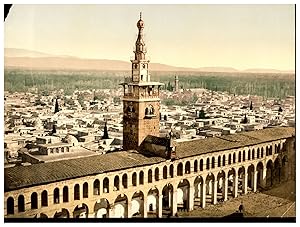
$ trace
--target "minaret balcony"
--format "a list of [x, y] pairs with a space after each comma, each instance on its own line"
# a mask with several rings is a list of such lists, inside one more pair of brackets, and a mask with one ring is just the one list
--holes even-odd
[[146, 94], [148, 95], [146, 95], [142, 93], [142, 94], [126, 93], [124, 93], [124, 98], [128, 98], [143, 99], [150, 99], [155, 98], [155, 99], [159, 98], [159, 94], [158, 93], [154, 93], [151, 95]]
[[156, 115], [154, 114], [147, 114], [146, 113], [145, 118], [150, 119], [156, 117]]

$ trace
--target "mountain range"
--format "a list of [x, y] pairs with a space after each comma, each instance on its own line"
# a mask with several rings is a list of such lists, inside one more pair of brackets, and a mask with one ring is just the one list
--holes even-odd
[[[65, 55], [56, 55], [35, 51], [23, 49], [11, 48], [5, 48], [4, 53], [4, 64], [5, 68], [39, 69], [52, 70], [101, 70], [105, 71], [109, 70], [126, 71], [130, 69], [131, 65], [130, 61], [113, 60], [103, 59], [86, 59]], [[150, 67], [151, 71], [176, 71], [180, 72], [184, 71], [215, 72], [229, 72], [272, 73], [294, 73], [294, 71], [284, 71], [273, 69], [249, 69], [241, 71], [231, 67], [201, 67], [197, 68], [187, 67], [179, 67], [158, 63], [151, 63]]]

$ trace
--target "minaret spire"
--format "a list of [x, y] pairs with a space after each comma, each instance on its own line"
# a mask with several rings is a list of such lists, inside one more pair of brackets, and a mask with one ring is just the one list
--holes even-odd
[[142, 12], [140, 12], [140, 20], [142, 20]]

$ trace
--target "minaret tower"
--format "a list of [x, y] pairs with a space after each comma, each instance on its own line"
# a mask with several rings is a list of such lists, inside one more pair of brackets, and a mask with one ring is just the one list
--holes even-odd
[[160, 104], [159, 93], [160, 87], [164, 84], [157, 82], [150, 82], [149, 65], [149, 61], [146, 57], [146, 47], [143, 38], [144, 21], [142, 19], [142, 15], [140, 12], [140, 18], [137, 23], [138, 31], [138, 36], [135, 44], [134, 57], [131, 61], [132, 63], [131, 76], [125, 79], [124, 83], [122, 83], [124, 89], [123, 104], [123, 149], [128, 150], [132, 149], [137, 150], [147, 135], [159, 136], [159, 120]]

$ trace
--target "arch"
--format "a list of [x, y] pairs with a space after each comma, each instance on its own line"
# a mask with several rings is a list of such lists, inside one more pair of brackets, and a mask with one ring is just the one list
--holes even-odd
[[132, 217], [143, 217], [144, 215], [144, 207], [143, 205], [145, 201], [145, 199], [144, 195], [142, 191], [139, 191], [134, 193], [131, 199], [131, 211]]
[[[273, 174], [272, 175], [273, 180], [272, 180], [276, 185], [278, 182], [278, 185], [281, 181], [281, 176], [282, 162], [281, 158], [277, 157], [274, 162]], [[277, 152], [278, 150], [278, 145], [277, 147]]]
[[257, 153], [256, 156], [258, 160], [260, 157], [260, 150], [261, 149], [257, 148]]
[[88, 206], [86, 204], [82, 203], [83, 204], [78, 205], [74, 208], [73, 215], [74, 218], [86, 218], [88, 217], [89, 209], [88, 211]]
[[80, 200], [80, 188], [79, 184], [75, 184], [74, 189], [74, 200]]
[[227, 156], [223, 155], [223, 159], [222, 164], [224, 167], [226, 164], [226, 157]]
[[212, 157], [212, 169], [216, 168], [215, 167], [215, 157]]
[[206, 201], [212, 203], [213, 203], [213, 187], [214, 189], [213, 185], [215, 181], [215, 177], [214, 174], [210, 173], [211, 174], [208, 174], [205, 180], [206, 190]]
[[200, 171], [203, 171], [203, 159], [202, 160], [201, 158], [200, 163], [199, 165]]
[[233, 153], [233, 163], [236, 163], [236, 153]]
[[128, 186], [128, 178], [126, 173], [124, 173], [122, 177], [122, 185], [124, 189], [125, 187], [125, 190]]
[[238, 162], [240, 163], [242, 159], [241, 152], [242, 151], [239, 151], [238, 156]]
[[109, 193], [109, 180], [106, 176], [103, 181], [103, 193]]
[[190, 184], [188, 180], [187, 179], [183, 179], [178, 183], [177, 188], [177, 207], [179, 208], [188, 209], [189, 203], [189, 197], [192, 196], [189, 192]]
[[247, 160], [246, 159], [246, 152], [247, 151], [243, 150], [243, 161]]
[[88, 198], [88, 184], [86, 181], [83, 185], [83, 198]]
[[251, 150], [249, 148], [248, 153], [248, 160], [251, 160]]
[[94, 209], [95, 217], [98, 218], [108, 218], [109, 216], [109, 211], [110, 205], [107, 199], [103, 198], [99, 199], [101, 200], [96, 201], [95, 206], [94, 204]]
[[277, 153], [280, 153], [281, 148], [281, 144], [279, 143], [277, 146]]
[[150, 168], [148, 171], [148, 183], [152, 183], [153, 176], [152, 175], [152, 171]]
[[100, 182], [97, 178], [95, 181], [94, 179], [93, 186], [93, 191], [94, 195], [100, 195]]
[[221, 167], [221, 156], [219, 154], [218, 159], [218, 167]]
[[196, 160], [194, 160], [194, 172], [198, 172], [198, 161]]
[[263, 173], [264, 167], [263, 163], [261, 161], [259, 162], [258, 162], [256, 166], [257, 174], [257, 187], [263, 187], [265, 186], [264, 183]]
[[163, 179], [167, 179], [167, 174], [168, 174], [167, 170], [167, 166], [164, 166], [163, 169]]
[[128, 216], [128, 199], [126, 195], [124, 194], [120, 194], [122, 195], [118, 195], [114, 202], [113, 212], [114, 216], [114, 218], [127, 218]]
[[287, 166], [288, 159], [287, 155], [284, 155], [282, 159], [282, 176], [283, 180], [287, 180], [288, 178], [288, 164]]
[[52, 217], [55, 218], [70, 218], [70, 215], [68, 210], [64, 208], [62, 208], [61, 211], [54, 213], [56, 214]]
[[275, 144], [274, 154], [275, 153], [276, 155], [277, 151], [277, 144]]
[[54, 204], [58, 204], [59, 202], [59, 188], [55, 188], [53, 194], [53, 202]]
[[19, 195], [18, 200], [18, 212], [25, 212], [25, 199], [23, 195]]
[[169, 174], [172, 179], [174, 176], [174, 167], [172, 163], [169, 168]]
[[36, 192], [33, 192], [31, 195], [31, 209], [37, 209], [38, 207], [38, 196]]
[[255, 151], [253, 147], [252, 152], [252, 160], [256, 159], [255, 158]]
[[171, 203], [173, 200], [173, 188], [172, 184], [167, 184], [163, 187], [162, 192], [162, 208], [167, 211], [167, 210], [171, 210], [172, 205]]
[[208, 157], [206, 160], [206, 169], [209, 170], [210, 168], [210, 159]]
[[183, 164], [181, 163], [180, 162], [177, 166], [177, 176], [183, 176]]
[[269, 148], [270, 147], [266, 146], [266, 156], [269, 156]]
[[264, 156], [264, 150], [262, 146], [261, 151], [261, 155], [260, 155], [262, 159]]
[[232, 157], [230, 153], [228, 156], [228, 163], [230, 166], [232, 159]]
[[273, 185], [273, 169], [274, 165], [272, 161], [273, 160], [269, 160], [267, 163], [266, 168], [267, 168], [266, 175], [266, 186], [269, 187]]
[[188, 160], [185, 164], [185, 174], [190, 174], [191, 170], [190, 172], [190, 163]]
[[155, 181], [159, 181], [159, 169], [157, 166], [155, 169]]
[[14, 199], [11, 197], [10, 196], [7, 200], [7, 215], [14, 214]]
[[273, 151], [272, 150], [272, 144], [269, 149], [269, 155], [272, 155]]
[[48, 206], [48, 194], [46, 190], [44, 190], [41, 195], [41, 206], [43, 207]]
[[203, 183], [204, 181], [202, 176], [197, 176], [194, 181], [194, 185], [193, 183], [195, 189], [194, 198], [194, 206], [199, 206], [203, 207], [202, 200], [201, 201], [202, 195], [201, 193], [203, 189]]
[[63, 189], [63, 201], [64, 203], [69, 201], [69, 195], [68, 186], [64, 186]]
[[153, 188], [152, 188], [148, 191], [147, 196], [147, 213], [153, 214], [153, 213], [157, 215], [158, 217], [158, 204], [159, 196], [158, 198], [159, 192], [159, 190], [155, 187]]
[[139, 184], [142, 185], [144, 184], [144, 173], [145, 172], [141, 171], [139, 173]]
[[120, 188], [120, 180], [118, 175], [117, 174], [114, 178], [114, 190], [119, 190]]

